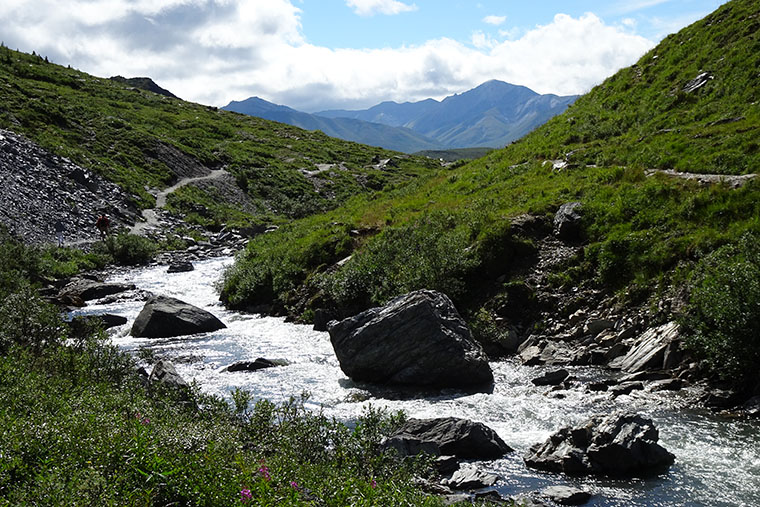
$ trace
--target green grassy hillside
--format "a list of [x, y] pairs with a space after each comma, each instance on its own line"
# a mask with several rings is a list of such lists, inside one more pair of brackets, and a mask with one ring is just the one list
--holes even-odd
[[[154, 200], [144, 187], [164, 188], [188, 172], [192, 175], [209, 168], [225, 167], [235, 175], [238, 184], [252, 199], [259, 211], [247, 219], [275, 220], [279, 217], [297, 217], [334, 207], [351, 195], [377, 190], [387, 184], [405, 181], [427, 170], [432, 162], [380, 149], [332, 139], [319, 132], [308, 132], [292, 127], [175, 99], [130, 86], [130, 82], [102, 79], [48, 62], [40, 56], [24, 54], [0, 46], [0, 127], [23, 134], [54, 153], [105, 176], [135, 195], [140, 205], [149, 206]], [[220, 219], [232, 218], [241, 222], [247, 217], [232, 212], [218, 195], [196, 195], [186, 189], [175, 205], [189, 207], [193, 200], [207, 204], [214, 203]], [[381, 168], [377, 164], [378, 159], [396, 158], [394, 163]]]
[[[616, 296], [621, 306], [669, 299], [686, 304], [684, 291], [705, 279], [695, 278], [715, 250], [760, 233], [760, 184], [753, 180], [737, 190], [726, 184], [703, 185], [695, 181], [648, 173], [644, 169], [679, 169], [707, 173], [740, 174], [756, 172], [760, 167], [757, 139], [760, 126], [758, 67], [760, 6], [752, 0], [733, 0], [703, 20], [671, 36], [632, 67], [624, 69], [578, 100], [568, 111], [511, 146], [466, 165], [446, 169], [401, 188], [389, 189], [371, 199], [358, 197], [331, 213], [295, 222], [250, 244], [227, 274], [221, 297], [234, 307], [273, 302], [308, 320], [316, 309], [326, 309], [334, 316], [343, 316], [417, 288], [441, 289], [450, 295], [482, 340], [498, 339], [509, 331], [503, 325], [508, 306], [523, 305], [527, 311], [536, 288], [525, 282], [525, 264], [534, 263], [540, 239], [515, 226], [517, 216], [528, 214], [548, 228], [560, 204], [579, 200], [583, 206], [583, 246], [578, 255], [552, 268], [543, 291], [573, 297], [577, 288], [591, 287]], [[706, 71], [713, 77], [693, 91], [685, 91], [696, 76]], [[575, 303], [553, 309], [560, 319], [579, 307]], [[539, 329], [544, 323], [524, 318], [522, 322]], [[333, 264], [348, 255], [352, 257], [339, 268]], [[554, 167], [558, 159], [568, 164], [560, 170]]]

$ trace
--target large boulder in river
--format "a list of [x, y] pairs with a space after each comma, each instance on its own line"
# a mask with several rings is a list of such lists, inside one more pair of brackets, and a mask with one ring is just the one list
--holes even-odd
[[494, 430], [483, 424], [460, 418], [448, 417], [433, 419], [409, 419], [399, 429], [386, 439], [384, 446], [388, 448], [394, 448], [402, 456], [413, 456], [423, 452], [437, 456], [453, 456], [463, 459], [474, 459], [483, 460], [500, 458], [512, 450], [498, 435]]
[[373, 308], [345, 320], [329, 322], [328, 329], [333, 347], [343, 372], [356, 381], [442, 387], [459, 387], [481, 385], [493, 382], [493, 376], [486, 356], [481, 347], [472, 339], [470, 331], [447, 296], [436, 291], [420, 290], [396, 298], [383, 307]]
[[618, 413], [606, 416], [595, 416], [576, 427], [566, 427], [551, 436], [546, 442], [532, 446], [524, 458], [527, 466], [541, 470], [577, 475], [603, 475], [625, 477], [649, 475], [667, 468], [674, 462], [674, 456], [658, 444], [659, 433], [650, 419], [636, 414], [626, 413]]
[[215, 331], [226, 327], [221, 321], [209, 312], [175, 298], [164, 296], [155, 296], [147, 301], [134, 323], [131, 330], [132, 336], [154, 338], [173, 337]]

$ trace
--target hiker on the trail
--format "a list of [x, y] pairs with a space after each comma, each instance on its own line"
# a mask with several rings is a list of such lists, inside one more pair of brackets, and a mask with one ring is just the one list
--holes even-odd
[[105, 240], [109, 232], [110, 221], [105, 214], [101, 214], [97, 220], [95, 224], [100, 233], [101, 240]]
[[60, 248], [64, 246], [64, 238], [65, 226], [61, 220], [57, 219], [53, 226], [56, 236], [58, 243], [58, 247]]

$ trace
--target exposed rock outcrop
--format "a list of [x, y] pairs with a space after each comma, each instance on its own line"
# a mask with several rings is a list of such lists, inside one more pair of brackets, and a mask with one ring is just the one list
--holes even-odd
[[659, 433], [650, 419], [639, 415], [628, 413], [619, 413], [606, 416], [595, 416], [576, 427], [566, 427], [554, 434], [544, 443], [533, 446], [524, 457], [526, 464], [530, 467], [542, 470], [578, 475], [641, 476], [658, 472], [670, 466], [674, 461], [675, 457], [657, 443]]
[[450, 417], [434, 419], [410, 419], [383, 443], [385, 447], [394, 448], [402, 456], [413, 456], [423, 452], [437, 456], [453, 456], [463, 459], [479, 459], [483, 460], [500, 458], [513, 450], [490, 428], [483, 424], [464, 419]]
[[131, 331], [132, 336], [153, 338], [172, 337], [215, 331], [226, 327], [220, 320], [207, 311], [184, 302], [178, 299], [165, 296], [155, 296], [147, 302], [133, 324]]
[[670, 322], [661, 326], [647, 330], [639, 339], [637, 343], [628, 353], [612, 366], [617, 366], [624, 371], [634, 373], [650, 369], [668, 369], [677, 365], [681, 359], [679, 347], [679, 332], [678, 323]]
[[371, 309], [341, 321], [330, 322], [328, 329], [333, 347], [343, 372], [356, 381], [442, 387], [458, 387], [484, 385], [493, 382], [493, 377], [487, 358], [480, 345], [474, 341], [468, 328], [448, 297], [435, 291], [421, 290], [394, 299], [385, 306]]
[[575, 241], [580, 238], [582, 217], [581, 212], [582, 206], [580, 202], [571, 202], [562, 205], [554, 216], [554, 234], [561, 239], [565, 241]]

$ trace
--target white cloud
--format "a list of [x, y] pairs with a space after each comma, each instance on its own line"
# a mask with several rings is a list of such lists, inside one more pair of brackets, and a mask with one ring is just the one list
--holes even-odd
[[416, 4], [408, 4], [395, 0], [346, 0], [346, 4], [354, 10], [359, 16], [371, 16], [377, 13], [389, 15], [394, 15], [406, 12], [417, 10]]
[[498, 26], [502, 24], [506, 21], [507, 17], [505, 16], [489, 15], [485, 17], [481, 20], [485, 23], [490, 24], [496, 26]]
[[498, 45], [498, 41], [487, 34], [481, 31], [477, 31], [472, 34], [471, 41], [473, 46], [479, 49], [492, 49]]
[[184, 99], [220, 106], [255, 95], [302, 110], [368, 107], [384, 100], [402, 101], [440, 98], [469, 89], [493, 78], [529, 87], [540, 93], [573, 94], [585, 92], [618, 69], [633, 63], [654, 44], [622, 27], [609, 26], [591, 13], [577, 18], [558, 14], [551, 23], [514, 35], [511, 41], [475, 33], [472, 44], [441, 38], [413, 46], [379, 49], [331, 49], [307, 43], [302, 33], [299, 10], [291, 0], [70, 0], [40, 0], [32, 2], [4, 0], [0, 6], [0, 24], [6, 45], [29, 52], [33, 50], [63, 65], [68, 64], [98, 76], [147, 76]]

